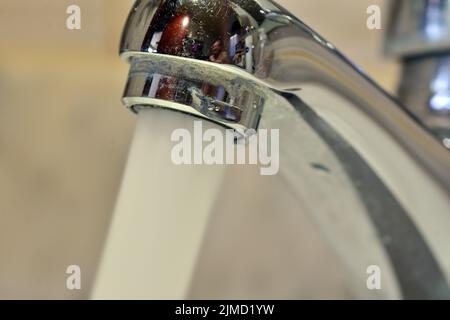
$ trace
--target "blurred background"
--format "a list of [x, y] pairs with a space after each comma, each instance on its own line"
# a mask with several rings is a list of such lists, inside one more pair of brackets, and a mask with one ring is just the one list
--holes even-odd
[[[133, 0], [50, 0], [24, 1], [2, 0], [0, 4], [0, 235], [0, 298], [75, 299], [88, 298], [119, 188], [134, 128], [136, 117], [122, 106], [121, 99], [129, 67], [119, 59], [117, 50], [122, 28]], [[280, 3], [333, 43], [346, 55], [391, 93], [395, 92], [400, 69], [396, 61], [383, 56], [383, 30], [369, 30], [366, 25], [368, 5], [381, 5], [383, 24], [387, 18], [385, 0], [279, 0]], [[82, 291], [70, 291], [66, 289], [66, 267], [73, 264], [80, 265], [83, 271]], [[66, 29], [67, 7], [72, 4], [80, 5], [82, 16], [82, 30], [70, 30]]]

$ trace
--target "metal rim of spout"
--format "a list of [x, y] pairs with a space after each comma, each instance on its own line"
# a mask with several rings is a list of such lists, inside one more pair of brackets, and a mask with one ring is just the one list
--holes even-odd
[[[227, 128], [233, 129], [241, 136], [247, 136], [257, 129], [264, 105], [269, 98], [267, 88], [238, 70], [232, 70], [224, 64], [220, 71], [214, 66], [216, 74], [208, 74], [211, 70], [209, 63], [175, 56], [167, 56], [155, 53], [150, 54], [139, 52], [126, 52], [121, 55], [123, 59], [130, 62], [131, 67], [123, 99], [124, 104], [134, 112], [138, 113], [140, 109], [157, 107], [184, 113], [203, 119], [209, 120]], [[235, 76], [237, 71], [240, 76]]]

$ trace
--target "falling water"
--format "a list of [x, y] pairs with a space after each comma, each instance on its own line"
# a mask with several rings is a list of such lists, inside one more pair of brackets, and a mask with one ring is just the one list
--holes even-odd
[[[193, 128], [195, 118], [179, 113], [153, 109], [140, 110], [137, 127], [120, 194], [92, 295], [93, 299], [117, 299], [121, 298], [148, 299], [180, 299], [186, 296], [195, 263], [213, 204], [223, 177], [225, 167], [200, 165], [192, 166], [175, 166], [171, 160], [171, 151], [174, 144], [171, 140], [173, 130], [179, 128]], [[217, 126], [205, 120], [202, 126], [206, 129]]]

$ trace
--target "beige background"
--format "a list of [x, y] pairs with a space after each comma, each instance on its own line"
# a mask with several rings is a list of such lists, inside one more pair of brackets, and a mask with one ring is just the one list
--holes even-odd
[[[2, 0], [0, 4], [0, 253], [0, 298], [87, 298], [95, 272], [114, 205], [135, 123], [135, 117], [124, 109], [120, 101], [128, 68], [117, 58], [117, 48], [121, 30], [132, 1], [114, 0], [50, 0], [24, 1]], [[282, 4], [332, 42], [390, 92], [394, 91], [398, 72], [398, 64], [383, 57], [382, 51], [383, 31], [371, 31], [366, 28], [366, 9], [371, 4], [385, 5], [383, 0], [281, 0]], [[69, 292], [65, 287], [65, 268], [71, 264], [79, 264], [83, 271], [83, 290]], [[65, 28], [66, 9], [69, 4], [78, 4], [82, 10], [82, 31], [70, 31]]]

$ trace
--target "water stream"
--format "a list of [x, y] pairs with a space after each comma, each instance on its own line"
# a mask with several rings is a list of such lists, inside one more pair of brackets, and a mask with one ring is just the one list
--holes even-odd
[[[175, 166], [171, 160], [171, 150], [174, 144], [170, 139], [173, 130], [179, 128], [192, 128], [195, 118], [179, 113], [152, 108], [140, 111], [135, 135], [120, 194], [93, 292], [92, 299], [116, 299], [120, 298], [149, 299], [182, 299], [186, 296], [205, 229], [225, 170], [224, 166]], [[204, 129], [217, 126], [204, 120]]]

